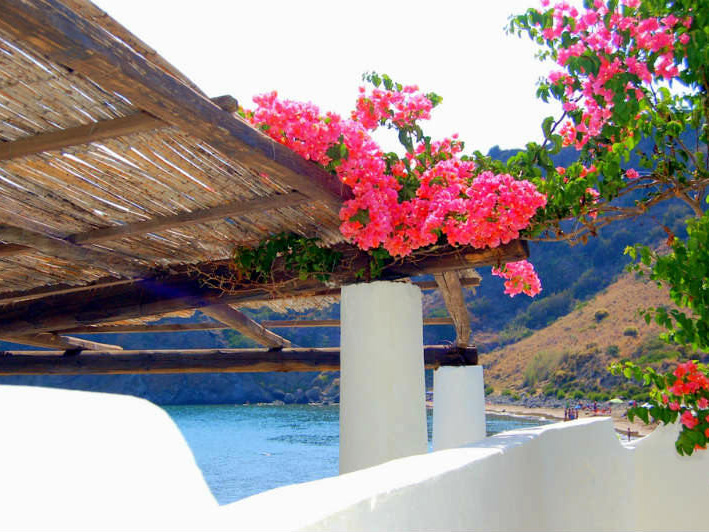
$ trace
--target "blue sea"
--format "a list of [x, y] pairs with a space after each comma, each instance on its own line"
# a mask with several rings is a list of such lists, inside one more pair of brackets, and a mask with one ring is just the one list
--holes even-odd
[[[339, 429], [339, 406], [293, 405], [227, 405], [201, 406], [172, 406], [164, 407], [183, 433], [210, 488], [220, 504], [226, 504], [272, 488], [338, 475]], [[547, 421], [530, 418], [487, 415], [487, 435], [513, 429], [540, 425]], [[430, 443], [432, 417], [429, 410], [428, 417]]]

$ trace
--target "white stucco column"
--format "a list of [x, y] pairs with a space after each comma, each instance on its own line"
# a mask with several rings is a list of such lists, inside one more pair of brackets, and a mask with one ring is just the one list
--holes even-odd
[[434, 371], [433, 445], [434, 451], [462, 446], [486, 438], [485, 411], [485, 400], [483, 374], [482, 366], [440, 367]]
[[420, 289], [412, 284], [389, 282], [374, 282], [343, 287], [341, 301], [340, 452], [340, 474], [380, 464], [393, 459], [427, 452], [423, 342], [422, 301]]

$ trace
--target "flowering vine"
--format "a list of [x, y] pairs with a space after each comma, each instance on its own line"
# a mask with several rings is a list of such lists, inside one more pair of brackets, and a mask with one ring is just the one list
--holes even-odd
[[[705, 156], [709, 139], [709, 73], [706, 60], [709, 50], [706, 29], [709, 25], [709, 4], [704, 0], [681, 0], [673, 3], [660, 0], [584, 0], [582, 9], [563, 1], [551, 5], [550, 0], [541, 0], [542, 9], [532, 9], [510, 20], [509, 31], [528, 34], [541, 47], [539, 57], [553, 60], [557, 66], [539, 86], [537, 95], [544, 100], [556, 99], [564, 109], [561, 118], [549, 117], [543, 121], [544, 144], [529, 144], [526, 151], [503, 166], [510, 174], [538, 175], [531, 180], [547, 195], [547, 205], [533, 220], [540, 240], [583, 240], [606, 224], [638, 215], [665, 199], [678, 198], [687, 204], [698, 218], [688, 224], [687, 245], [668, 231], [672, 253], [664, 256], [641, 245], [626, 251], [650, 270], [650, 279], [669, 285], [673, 301], [690, 312], [660, 308], [645, 311], [645, 320], [653, 319], [670, 330], [666, 338], [702, 348], [707, 346], [706, 289], [701, 272], [709, 268], [706, 252], [709, 221], [705, 206], [709, 189], [709, 159]], [[681, 455], [705, 448], [709, 435], [707, 367], [692, 361], [681, 365], [667, 375], [629, 363], [613, 365], [612, 372], [653, 385], [651, 409], [635, 408], [629, 412], [647, 422], [650, 416], [666, 423], [681, 420], [682, 430], [675, 446]], [[554, 166], [549, 158], [565, 146], [572, 146], [579, 152], [579, 160], [565, 168]], [[575, 218], [573, 227], [557, 223], [563, 218]], [[632, 202], [610, 202], [622, 196], [632, 196]], [[670, 89], [681, 84], [681, 92]], [[642, 139], [649, 149], [638, 145]]]
[[[542, 9], [532, 9], [510, 20], [508, 31], [527, 34], [540, 46], [539, 57], [557, 63], [549, 75], [539, 85], [537, 94], [542, 100], [556, 99], [564, 109], [561, 117], [547, 117], [542, 124], [543, 144], [529, 143], [525, 151], [501, 166], [512, 175], [526, 175], [547, 197], [547, 204], [533, 220], [537, 240], [584, 240], [608, 223], [636, 216], [660, 201], [677, 197], [685, 201], [699, 217], [709, 181], [709, 169], [706, 164], [707, 123], [709, 78], [706, 67], [707, 40], [704, 33], [709, 17], [709, 4], [698, 0], [685, 0], [669, 3], [656, 0], [585, 0], [581, 8], [564, 1], [551, 4], [549, 0], [541, 0]], [[566, 145], [579, 149], [579, 160], [564, 168], [553, 164], [550, 158]], [[634, 202], [620, 206], [611, 200], [632, 194]], [[574, 226], [561, 226], [559, 219], [576, 219]], [[640, 140], [653, 141], [649, 149], [639, 146]], [[683, 91], [670, 91], [672, 84], [684, 86]], [[640, 159], [635, 168], [628, 167], [633, 157]], [[499, 164], [488, 163], [492, 167], [501, 169]]]
[[[257, 108], [244, 114], [254, 125], [305, 158], [322, 165], [352, 189], [354, 198], [345, 202], [340, 212], [342, 235], [364, 250], [383, 249], [393, 257], [407, 256], [417, 249], [437, 244], [468, 245], [478, 248], [498, 247], [515, 239], [528, 227], [537, 210], [546, 204], [546, 198], [531, 182], [479, 167], [474, 161], [462, 154], [463, 144], [456, 135], [436, 142], [424, 134], [419, 121], [429, 119], [433, 108], [442, 101], [435, 93], [424, 94], [414, 85], [403, 86], [384, 75], [371, 74], [365, 77], [370, 83], [369, 88], [360, 87], [354, 110], [347, 119], [333, 113], [322, 114], [314, 104], [279, 99], [275, 92], [253, 98]], [[507, 279], [506, 293], [536, 295], [542, 288], [531, 263], [525, 262], [495, 271]], [[396, 130], [405, 152], [402, 157], [393, 152], [385, 153], [373, 139], [371, 133], [382, 127]]]

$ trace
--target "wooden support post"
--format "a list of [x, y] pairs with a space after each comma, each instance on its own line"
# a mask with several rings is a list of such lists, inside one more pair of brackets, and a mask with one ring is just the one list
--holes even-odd
[[268, 330], [253, 320], [245, 314], [225, 304], [203, 307], [201, 311], [208, 316], [226, 325], [262, 345], [272, 348], [276, 348], [289, 347], [292, 342]]
[[55, 348], [63, 348], [69, 350], [97, 350], [101, 351], [112, 350], [123, 350], [120, 346], [95, 342], [79, 338], [77, 338], [50, 333], [38, 333], [38, 334], [22, 336], [4, 336], [0, 339], [10, 342], [38, 347]]
[[436, 274], [434, 276], [439, 288], [449, 314], [453, 320], [456, 332], [456, 344], [460, 346], [465, 346], [472, 345], [472, 329], [470, 323], [470, 317], [465, 302], [463, 289], [458, 272], [452, 271]]
[[[24, 351], [0, 352], [0, 375], [42, 375], [46, 374], [65, 375], [94, 374], [155, 374], [235, 372], [340, 371], [340, 348], [285, 348], [281, 350], [263, 349], [140, 350], [84, 352], [75, 356], [62, 356], [65, 351]], [[427, 369], [434, 369], [446, 365], [460, 365], [464, 359], [476, 358], [475, 348], [461, 350], [441, 345], [424, 347], [424, 364]]]
[[[485, 437], [486, 433], [485, 418], [485, 400], [483, 376], [483, 368], [477, 365], [477, 358], [473, 365], [460, 367], [442, 367], [434, 370], [434, 395], [433, 440], [434, 451], [457, 447], [477, 441]], [[472, 345], [472, 332], [469, 313], [465, 304], [464, 293], [459, 273], [452, 271], [434, 275], [448, 310], [455, 323], [456, 335], [456, 345], [463, 347]]]

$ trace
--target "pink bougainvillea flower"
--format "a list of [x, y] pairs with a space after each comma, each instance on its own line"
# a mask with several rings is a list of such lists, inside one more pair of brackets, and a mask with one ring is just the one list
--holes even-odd
[[684, 426], [691, 430], [696, 426], [699, 422], [698, 418], [690, 411], [686, 409], [681, 416], [681, 421]]
[[504, 283], [505, 289], [505, 293], [513, 297], [518, 294], [523, 293], [532, 297], [541, 292], [541, 284], [531, 263], [525, 260], [506, 264], [503, 268], [492, 268], [492, 273], [507, 280]]

